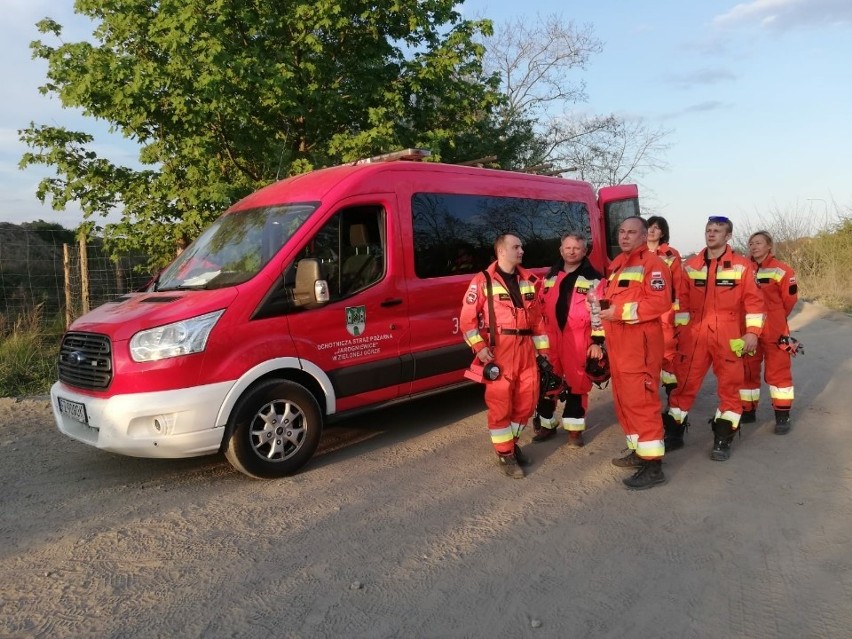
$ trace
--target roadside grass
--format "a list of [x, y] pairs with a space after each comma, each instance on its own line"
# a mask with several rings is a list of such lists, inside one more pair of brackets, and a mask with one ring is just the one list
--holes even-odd
[[0, 313], [0, 397], [15, 397], [45, 394], [56, 379], [56, 358], [64, 325], [61, 317], [44, 318], [41, 306], [36, 306], [28, 312], [12, 317]]
[[829, 232], [821, 232], [814, 237], [785, 242], [779, 249], [778, 257], [789, 264], [796, 272], [801, 296], [829, 307], [846, 312], [852, 312], [852, 219], [847, 219]]

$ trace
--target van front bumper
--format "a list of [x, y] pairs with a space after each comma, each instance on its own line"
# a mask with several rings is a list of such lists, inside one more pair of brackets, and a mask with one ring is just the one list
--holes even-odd
[[217, 416], [227, 394], [235, 382], [225, 382], [177, 390], [120, 395], [107, 398], [100, 398], [82, 394], [59, 381], [51, 387], [51, 404], [58, 429], [64, 434], [76, 440], [103, 450], [135, 457], [162, 458], [182, 458], [217, 453], [224, 434], [224, 424], [216, 425]]

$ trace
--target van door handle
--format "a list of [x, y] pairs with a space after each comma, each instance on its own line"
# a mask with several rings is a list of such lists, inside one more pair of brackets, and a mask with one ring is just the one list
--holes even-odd
[[390, 307], [399, 305], [403, 303], [403, 298], [390, 298], [381, 302], [380, 305], [382, 307]]

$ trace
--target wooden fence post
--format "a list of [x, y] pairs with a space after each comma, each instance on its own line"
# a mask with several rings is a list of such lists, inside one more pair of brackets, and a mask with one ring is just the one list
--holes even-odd
[[66, 329], [69, 328], [73, 320], [72, 305], [71, 282], [70, 249], [68, 243], [63, 243], [63, 262], [64, 280], [65, 284], [64, 288], [65, 302], [65, 321]]
[[81, 290], [82, 308], [82, 314], [88, 313], [90, 309], [90, 291], [88, 265], [87, 252], [87, 244], [85, 235], [81, 235], [79, 239], [80, 259]]

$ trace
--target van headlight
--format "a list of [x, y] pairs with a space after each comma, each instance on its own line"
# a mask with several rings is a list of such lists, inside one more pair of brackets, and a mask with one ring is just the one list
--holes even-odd
[[210, 333], [224, 310], [224, 309], [137, 333], [130, 340], [130, 352], [133, 360], [137, 362], [148, 362], [200, 352], [204, 350]]

